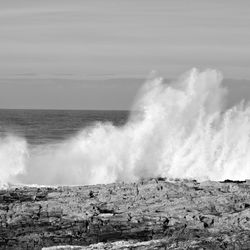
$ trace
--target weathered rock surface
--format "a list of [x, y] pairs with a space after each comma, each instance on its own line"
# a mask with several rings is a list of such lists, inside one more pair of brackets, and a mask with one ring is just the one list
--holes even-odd
[[228, 182], [222, 183], [214, 182], [176, 181], [172, 183], [160, 178], [156, 179], [144, 180], [138, 183], [126, 184], [122, 183], [77, 187], [59, 187], [55, 188], [47, 187], [38, 188], [34, 187], [27, 187], [11, 188], [7, 190], [0, 190], [0, 249], [39, 249], [46, 247], [65, 245], [73, 245], [81, 247], [60, 247], [48, 249], [192, 249], [250, 249], [250, 182]]

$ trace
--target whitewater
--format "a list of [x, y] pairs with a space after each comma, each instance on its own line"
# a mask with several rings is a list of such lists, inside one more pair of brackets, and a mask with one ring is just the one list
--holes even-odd
[[109, 122], [95, 124], [84, 129], [71, 138], [59, 143], [33, 146], [29, 145], [25, 139], [11, 134], [0, 137], [0, 186], [5, 186], [11, 183], [49, 185], [76, 185], [108, 183], [119, 181], [135, 181], [141, 178], [152, 177], [181, 178], [191, 178], [199, 181], [208, 180], [223, 180], [227, 179], [238, 180], [250, 179], [250, 104], [242, 102], [225, 110], [227, 97], [227, 89], [222, 86], [222, 74], [215, 70], [207, 70], [200, 72], [196, 69], [192, 69], [177, 80], [167, 83], [160, 77], [151, 77], [144, 85], [138, 94], [131, 112], [129, 119], [125, 125], [116, 126]]

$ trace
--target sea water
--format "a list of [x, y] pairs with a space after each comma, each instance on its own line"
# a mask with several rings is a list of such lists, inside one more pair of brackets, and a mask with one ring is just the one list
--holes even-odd
[[13, 183], [51, 185], [78, 185], [115, 182], [116, 181], [135, 181], [141, 178], [160, 176], [170, 178], [188, 178], [200, 180], [250, 179], [250, 105], [242, 101], [237, 104], [230, 105], [226, 104], [231, 91], [222, 84], [222, 74], [215, 70], [208, 70], [200, 72], [195, 68], [174, 81], [165, 81], [160, 77], [152, 77], [147, 81], [138, 94], [131, 113], [124, 111], [56, 111], [2, 110], [0, 114], [1, 127], [0, 150], [0, 184]]

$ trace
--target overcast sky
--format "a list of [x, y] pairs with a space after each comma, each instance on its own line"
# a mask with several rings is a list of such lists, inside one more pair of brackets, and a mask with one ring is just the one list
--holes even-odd
[[[138, 86], [138, 78], [145, 79], [151, 70], [156, 70], [162, 75], [168, 78], [173, 78], [194, 66], [202, 69], [207, 67], [216, 68], [222, 71], [226, 78], [241, 79], [250, 79], [250, 0], [244, 0], [89, 0], [29, 0], [0, 0], [0, 107], [53, 108], [119, 108], [128, 108]], [[130, 80], [119, 80], [117, 84], [113, 81], [103, 81], [104, 78], [130, 78]], [[94, 79], [93, 83], [87, 79]]]

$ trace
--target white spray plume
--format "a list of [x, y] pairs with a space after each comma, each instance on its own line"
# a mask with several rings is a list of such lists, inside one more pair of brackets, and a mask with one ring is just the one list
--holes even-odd
[[159, 176], [177, 178], [191, 178], [199, 180], [206, 180], [243, 179], [250, 178], [250, 106], [241, 104], [225, 111], [223, 107], [227, 90], [221, 86], [222, 75], [214, 70], [207, 70], [203, 72], [193, 69], [177, 81], [167, 84], [160, 78], [155, 78], [146, 82], [138, 96], [130, 118], [124, 126], [118, 128], [110, 123], [99, 123], [92, 127], [84, 129], [74, 137], [57, 145], [39, 146], [29, 151], [29, 158], [25, 157], [25, 144], [13, 144], [22, 149], [12, 149], [22, 153], [20, 161], [10, 167], [3, 167], [2, 162], [10, 160], [3, 149], [0, 171], [2, 173], [10, 170], [10, 174], [1, 174], [0, 181], [9, 181], [9, 177], [24, 170], [24, 174], [16, 176], [20, 182], [42, 184], [75, 184], [79, 185], [84, 184], [109, 183], [122, 180], [127, 181], [134, 181], [144, 177], [154, 177]]
[[17, 137], [11, 136], [0, 137], [0, 187], [8, 187], [8, 184], [12, 182], [12, 183], [17, 181], [16, 176], [19, 174], [24, 172], [25, 168], [25, 160], [28, 154], [26, 141], [23, 139]]

